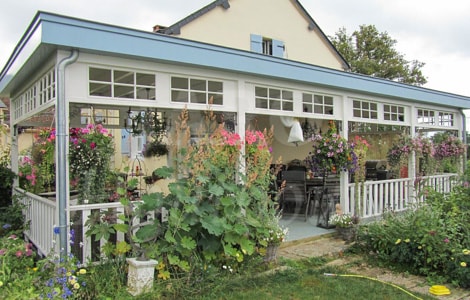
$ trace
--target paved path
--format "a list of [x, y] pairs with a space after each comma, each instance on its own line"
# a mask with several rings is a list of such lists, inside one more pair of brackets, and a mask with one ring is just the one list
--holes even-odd
[[[417, 292], [431, 296], [429, 292], [429, 285], [423, 277], [416, 276], [392, 272], [386, 269], [378, 268], [368, 265], [364, 261], [360, 256], [348, 255], [343, 255], [345, 250], [350, 246], [333, 234], [329, 234], [312, 238], [289, 242], [282, 244], [278, 252], [278, 256], [293, 259], [299, 259], [322, 256], [329, 256], [333, 259], [327, 265], [343, 265], [348, 264], [348, 269], [350, 274], [356, 274], [373, 278], [382, 281], [394, 284], [404, 288], [412, 293]], [[470, 300], [470, 290], [455, 289], [448, 285], [451, 291], [450, 295], [435, 297], [436, 299], [455, 300]]]

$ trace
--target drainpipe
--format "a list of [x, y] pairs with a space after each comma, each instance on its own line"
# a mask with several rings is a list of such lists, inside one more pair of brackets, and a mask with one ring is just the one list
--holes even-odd
[[67, 180], [67, 141], [68, 136], [67, 127], [67, 115], [66, 115], [68, 103], [65, 96], [65, 68], [76, 61], [78, 57], [78, 50], [73, 49], [70, 56], [61, 60], [56, 67], [57, 79], [56, 125], [56, 141], [57, 147], [56, 154], [57, 190], [59, 222], [59, 243], [60, 257], [65, 258], [68, 252], [67, 247], [67, 199], [69, 186]]
[[[462, 134], [462, 138], [464, 145], [467, 145], [467, 133], [466, 126], [467, 122], [466, 120], [466, 116], [463, 110], [464, 109], [460, 109], [460, 113], [462, 118], [462, 127], [463, 125]], [[463, 159], [463, 172], [465, 175], [465, 172], [467, 168], [467, 151], [465, 151], [465, 156]], [[470, 179], [466, 178], [463, 180], [467, 181]], [[467, 149], [468, 151], [468, 147], [466, 147]]]

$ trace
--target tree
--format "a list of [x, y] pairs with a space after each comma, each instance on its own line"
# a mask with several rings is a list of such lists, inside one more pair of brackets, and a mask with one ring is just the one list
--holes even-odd
[[394, 48], [397, 41], [391, 38], [387, 32], [379, 32], [374, 25], [361, 25], [359, 30], [354, 31], [351, 36], [348, 35], [345, 28], [341, 28], [336, 32], [334, 37], [330, 37], [332, 43], [351, 66], [351, 71], [357, 73], [393, 80], [399, 82], [420, 86], [428, 82], [423, 75], [421, 69], [425, 64], [416, 60], [408, 61]]

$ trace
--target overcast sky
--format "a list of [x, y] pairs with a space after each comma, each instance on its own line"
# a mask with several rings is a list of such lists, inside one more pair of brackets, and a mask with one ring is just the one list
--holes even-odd
[[[388, 32], [391, 37], [397, 41], [396, 49], [403, 54], [407, 60], [418, 60], [425, 63], [423, 71], [429, 82], [424, 87], [461, 95], [470, 96], [470, 84], [466, 70], [470, 68], [470, 19], [467, 15], [470, 11], [470, 1], [466, 0], [354, 0], [299, 0], [326, 35], [331, 36], [343, 26], [350, 34], [362, 24], [375, 25], [380, 32]], [[170, 25], [211, 2], [213, 0], [138, 0], [132, 1], [112, 0], [0, 0], [0, 68], [2, 69], [13, 50], [38, 10], [142, 30], [151, 30], [154, 25]]]

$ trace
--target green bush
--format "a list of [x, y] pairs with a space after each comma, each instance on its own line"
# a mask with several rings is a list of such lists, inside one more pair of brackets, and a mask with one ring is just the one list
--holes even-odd
[[391, 212], [385, 214], [383, 220], [360, 227], [358, 234], [358, 247], [367, 253], [371, 253], [381, 261], [415, 274], [427, 276], [431, 281], [446, 281], [462, 287], [468, 287], [470, 283], [470, 246], [470, 190], [465, 187], [457, 187], [448, 195], [440, 194], [433, 191], [427, 191], [426, 203], [418, 207], [399, 214]]

